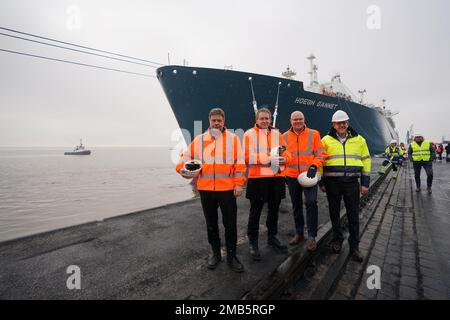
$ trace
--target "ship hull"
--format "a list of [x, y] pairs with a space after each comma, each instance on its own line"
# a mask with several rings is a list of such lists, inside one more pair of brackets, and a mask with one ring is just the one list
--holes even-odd
[[91, 153], [91, 151], [89, 150], [85, 150], [83, 151], [78, 151], [80, 152], [75, 151], [71, 152], [64, 152], [64, 155], [90, 155]]
[[290, 114], [294, 111], [298, 110], [304, 113], [308, 127], [318, 130], [322, 137], [328, 133], [331, 127], [331, 117], [336, 110], [342, 110], [348, 113], [351, 126], [366, 139], [371, 153], [382, 153], [391, 139], [398, 139], [397, 133], [387, 118], [375, 109], [344, 99], [315, 93], [304, 90], [303, 83], [295, 80], [243, 72], [227, 70], [178, 66], [165, 66], [157, 69], [157, 76], [181, 129], [186, 129], [183, 134], [187, 143], [195, 136], [208, 128], [208, 113], [211, 108], [220, 107], [225, 111], [226, 117], [225, 122], [228, 129], [232, 129], [240, 136], [248, 129], [253, 126], [255, 119], [254, 109], [252, 104], [253, 98], [249, 78], [251, 76], [258, 108], [267, 104], [273, 113], [277, 97], [278, 85], [281, 81], [278, 104], [278, 114], [275, 126], [284, 132], [290, 128]]

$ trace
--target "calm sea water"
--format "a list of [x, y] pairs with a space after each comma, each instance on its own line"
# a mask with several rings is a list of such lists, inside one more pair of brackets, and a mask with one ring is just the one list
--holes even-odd
[[168, 147], [138, 148], [93, 148], [91, 156], [63, 156], [67, 148], [0, 148], [0, 241], [16, 238], [45, 231], [119, 215], [192, 198], [193, 193], [188, 181], [182, 178], [175, 172], [171, 157], [171, 151]]

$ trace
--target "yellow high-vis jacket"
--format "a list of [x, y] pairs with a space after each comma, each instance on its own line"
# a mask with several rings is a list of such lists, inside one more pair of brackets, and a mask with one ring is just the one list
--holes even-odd
[[370, 182], [371, 160], [369, 150], [365, 139], [349, 126], [347, 140], [342, 144], [338, 138], [336, 130], [333, 127], [328, 134], [322, 138], [322, 143], [328, 156], [324, 163], [322, 172], [324, 177], [334, 177], [347, 180], [357, 177], [361, 177], [361, 186], [369, 187]]

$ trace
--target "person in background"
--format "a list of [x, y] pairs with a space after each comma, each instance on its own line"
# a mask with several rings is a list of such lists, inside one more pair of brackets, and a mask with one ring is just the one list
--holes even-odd
[[392, 177], [394, 179], [396, 179], [398, 174], [398, 166], [401, 165], [401, 161], [403, 161], [403, 153], [402, 149], [398, 146], [397, 145], [397, 141], [393, 139], [390, 143], [390, 145], [386, 148], [385, 153], [386, 160], [383, 163], [381, 169], [381, 173], [384, 174], [390, 162], [392, 165], [392, 170], [393, 168]]
[[413, 163], [414, 172], [415, 174], [416, 192], [420, 192], [421, 188], [421, 182], [420, 178], [421, 168], [423, 167], [426, 173], [427, 177], [427, 190], [430, 195], [432, 192], [432, 188], [433, 176], [432, 163], [435, 158], [435, 154], [434, 149], [430, 142], [424, 139], [423, 135], [420, 133], [416, 133], [414, 139], [409, 146], [408, 153], [410, 159]]
[[436, 151], [438, 160], [438, 162], [442, 162], [442, 155], [444, 151], [443, 145], [442, 144], [438, 144]]
[[403, 164], [403, 161], [407, 159], [408, 156], [407, 151], [407, 150], [404, 143], [402, 141], [400, 144], [400, 147], [403, 153], [403, 158], [401, 162], [400, 161], [400, 166], [404, 165]]
[[450, 143], [445, 147], [446, 153], [446, 162], [449, 162], [450, 160]]

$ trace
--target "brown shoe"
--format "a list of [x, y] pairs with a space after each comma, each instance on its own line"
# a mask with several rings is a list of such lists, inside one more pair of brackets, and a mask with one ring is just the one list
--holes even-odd
[[416, 190], [416, 192], [420, 192], [421, 189], [420, 188], [416, 188], [415, 192]]
[[430, 186], [428, 189], [427, 187], [428, 194], [431, 194], [432, 192], [432, 190]]
[[317, 249], [317, 245], [315, 240], [311, 239], [308, 239], [307, 242], [307, 250], [313, 252], [311, 251], [315, 251]]
[[298, 245], [299, 244], [305, 240], [304, 236], [303, 235], [299, 235], [297, 234], [290, 240], [289, 244], [292, 246]]

